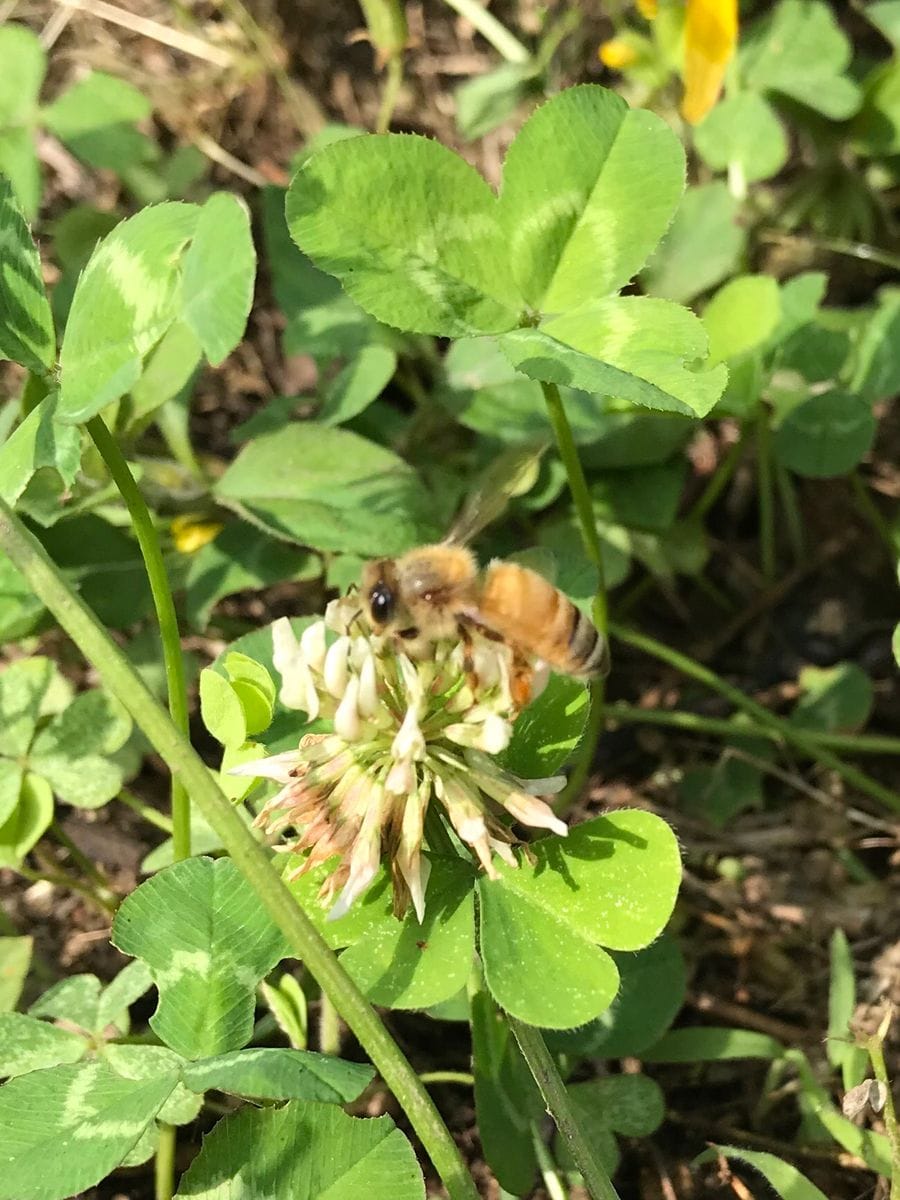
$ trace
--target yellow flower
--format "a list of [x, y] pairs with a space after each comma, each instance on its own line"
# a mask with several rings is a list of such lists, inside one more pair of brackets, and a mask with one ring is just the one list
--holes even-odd
[[632, 65], [637, 60], [637, 53], [634, 47], [622, 38], [614, 38], [601, 44], [598, 51], [598, 56], [603, 65], [611, 69], [620, 71]]
[[648, 20], [652, 20], [657, 16], [658, 10], [658, 0], [636, 0], [637, 7], [642, 16]]
[[175, 547], [180, 553], [189, 554], [196, 552], [216, 537], [224, 527], [220, 522], [205, 520], [194, 514], [185, 514], [174, 517], [170, 524], [170, 531]]
[[685, 89], [680, 112], [692, 125], [701, 121], [717, 102], [727, 66], [734, 54], [737, 42], [738, 24], [737, 0], [687, 0], [686, 7], [685, 42], [683, 77]]

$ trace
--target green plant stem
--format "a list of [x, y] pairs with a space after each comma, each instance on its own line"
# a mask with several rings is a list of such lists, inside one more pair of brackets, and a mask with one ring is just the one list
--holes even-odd
[[438, 1084], [445, 1083], [473, 1087], [475, 1081], [473, 1075], [467, 1072], [443, 1071], [422, 1072], [419, 1077], [422, 1084]]
[[477, 31], [495, 48], [507, 62], [525, 64], [531, 60], [530, 52], [504, 25], [477, 0], [445, 0], [448, 5], [472, 24]]
[[173, 831], [173, 825], [170, 818], [128, 791], [123, 789], [117, 797], [118, 801], [124, 804], [144, 820], [171, 835]]
[[859, 508], [863, 515], [871, 525], [886, 549], [890, 561], [892, 565], [896, 562], [900, 546], [894, 536], [890, 526], [872, 499], [869, 491], [861, 477], [858, 470], [854, 470], [850, 475], [851, 486]]
[[567, 1200], [567, 1193], [560, 1177], [559, 1169], [553, 1159], [543, 1139], [537, 1122], [532, 1121], [530, 1127], [535, 1154], [549, 1200]]
[[796, 562], [801, 564], [805, 555], [805, 541], [802, 518], [797, 499], [796, 489], [790, 473], [782, 464], [775, 462], [775, 479], [785, 517], [787, 532]]
[[743, 428], [740, 437], [729, 448], [718, 464], [700, 496], [693, 506], [688, 516], [689, 520], [700, 520], [708, 513], [732, 477], [743, 452], [744, 444]]
[[769, 412], [766, 404], [760, 403], [757, 421], [757, 458], [761, 567], [762, 574], [766, 584], [774, 582], [776, 567], [773, 467], [773, 459], [769, 421]]
[[[169, 709], [173, 722], [186, 737], [190, 730], [184, 664], [174, 603], [157, 534], [150, 513], [118, 444], [98, 415], [87, 423], [87, 429], [106, 465], [129, 511], [146, 569], [160, 631], [166, 677]], [[173, 770], [171, 788], [173, 858], [177, 861], [190, 856], [190, 800], [186, 785]]]
[[892, 1094], [892, 1083], [886, 1067], [883, 1048], [883, 1042], [889, 1028], [894, 1012], [890, 1008], [881, 1028], [868, 1040], [866, 1047], [876, 1079], [885, 1087], [885, 1101], [883, 1113], [884, 1124], [891, 1150], [891, 1181], [890, 1200], [900, 1200], [900, 1134]]
[[[645, 709], [622, 702], [615, 702], [606, 706], [606, 714], [609, 719], [626, 723], [649, 724], [676, 728], [689, 733], [708, 734], [727, 738], [734, 737], [759, 736], [777, 742], [784, 741], [783, 731], [768, 727], [762, 727], [757, 724], [737, 724], [733, 718], [716, 718], [681, 710]], [[809, 742], [826, 749], [854, 754], [900, 755], [900, 738], [878, 735], [835, 734], [806, 729], [802, 731]]]
[[755, 723], [776, 733], [778, 738], [841, 776], [846, 782], [860, 791], [878, 800], [893, 811], [900, 811], [900, 794], [886, 787], [854, 766], [846, 763], [809, 735], [808, 731], [797, 728], [753, 700], [738, 688], [730, 684], [704, 665], [652, 638], [629, 628], [613, 623], [609, 626], [612, 637], [670, 665], [683, 674], [698, 681], [729, 700], [734, 706], [754, 719]]
[[[597, 590], [592, 605], [592, 617], [597, 630], [606, 638], [608, 630], [608, 604], [605, 584], [603, 558], [591, 496], [559, 390], [555, 384], [542, 382], [541, 386], [558, 450], [566, 472], [568, 484], [575, 508], [585, 552], [598, 572]], [[564, 812], [579, 795], [589, 775], [597, 743], [603, 724], [603, 710], [606, 680], [598, 678], [591, 685], [591, 708], [577, 758], [566, 787], [559, 797], [558, 808]]]
[[49, 870], [42, 868], [38, 872], [21, 863], [16, 869], [17, 873], [32, 882], [47, 882], [54, 886], [69, 890], [82, 896], [91, 902], [106, 916], [114, 916], [117, 906], [99, 894], [88, 885], [73, 877], [61, 869]]
[[295, 900], [260, 845], [217, 784], [210, 771], [91, 612], [67, 585], [39, 542], [0, 499], [0, 546], [85, 657], [96, 667], [106, 687], [120, 700], [173, 773], [178, 772], [197, 806], [286, 939], [291, 955], [303, 961], [348, 1025], [405, 1112], [452, 1200], [477, 1200], [477, 1191], [453, 1140], [420, 1080], [374, 1011]]
[[620, 1200], [617, 1193], [578, 1123], [567, 1091], [554, 1061], [539, 1030], [505, 1014], [521, 1051], [537, 1084], [549, 1112], [570, 1150], [592, 1200]]
[[175, 1159], [176, 1145], [176, 1130], [174, 1126], [164, 1123], [159, 1123], [158, 1140], [154, 1166], [155, 1200], [171, 1200], [174, 1193]]
[[341, 1047], [341, 1037], [339, 1017], [336, 1008], [324, 991], [320, 999], [319, 1022], [318, 1026], [319, 1036], [319, 1049], [321, 1053], [339, 1057]]
[[98, 890], [97, 894], [102, 897], [115, 908], [119, 902], [109, 880], [97, 867], [78, 847], [63, 829], [58, 820], [51, 822], [50, 830], [55, 839], [66, 849], [72, 860], [96, 886]]
[[383, 134], [389, 131], [391, 123], [403, 82], [403, 59], [402, 51], [394, 54], [388, 59], [386, 66], [386, 75], [375, 130], [379, 134]]

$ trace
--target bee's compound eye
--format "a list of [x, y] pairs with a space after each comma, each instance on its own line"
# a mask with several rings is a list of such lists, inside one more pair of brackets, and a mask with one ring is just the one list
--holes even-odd
[[394, 594], [384, 583], [379, 583], [371, 591], [369, 595], [369, 603], [371, 615], [375, 622], [382, 624], [390, 620], [394, 610]]

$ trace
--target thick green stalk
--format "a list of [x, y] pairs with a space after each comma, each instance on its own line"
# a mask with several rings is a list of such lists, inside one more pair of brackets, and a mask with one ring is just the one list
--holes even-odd
[[372, 1008], [297, 903], [269, 860], [267, 852], [254, 838], [201, 759], [88, 608], [70, 589], [44, 550], [4, 502], [0, 501], [0, 547], [24, 576], [35, 593], [88, 660], [95, 666], [109, 690], [120, 700], [173, 773], [178, 772], [193, 800], [286, 938], [292, 956], [302, 959], [359, 1041], [408, 1118], [453, 1200], [477, 1200], [477, 1192], [454, 1142], [422, 1084]]
[[840, 775], [847, 783], [884, 804], [893, 811], [900, 811], [900, 794], [886, 787], [854, 766], [846, 763], [821, 744], [805, 730], [799, 729], [748, 697], [745, 693], [702, 664], [654, 639], [629, 628], [613, 623], [609, 626], [613, 638], [642, 651], [672, 666], [683, 674], [698, 681], [729, 700], [734, 706], [754, 719], [755, 723], [776, 733], [780, 740], [795, 747], [804, 754]]
[[[675, 728], [691, 733], [706, 733], [726, 738], [735, 737], [758, 736], [777, 742], [785, 740], [782, 730], [753, 724], [739, 724], [732, 718], [717, 718], [682, 710], [646, 709], [620, 702], [606, 705], [606, 714], [609, 719], [629, 724], [651, 724]], [[900, 738], [883, 735], [849, 734], [835, 734], [807, 729], [803, 732], [809, 743], [832, 750], [854, 754], [871, 754], [900, 755]]]
[[161, 1122], [159, 1126], [158, 1141], [154, 1166], [154, 1190], [155, 1200], [171, 1200], [174, 1193], [175, 1161], [176, 1143], [176, 1131], [174, 1126]]
[[[189, 718], [184, 665], [176, 612], [157, 534], [150, 513], [118, 444], [98, 415], [87, 423], [87, 429], [106, 465], [129, 511], [145, 565], [160, 631], [165, 669], [169, 709], [173, 722], [186, 737], [189, 731]], [[173, 856], [176, 861], [190, 856], [190, 800], [186, 787], [175, 771], [172, 771], [171, 802], [173, 829]]]
[[[559, 390], [555, 384], [542, 382], [541, 386], [557, 445], [566, 473], [569, 488], [575, 507], [585, 552], [598, 571], [597, 591], [592, 604], [592, 615], [595, 626], [604, 638], [608, 634], [608, 605], [604, 577], [603, 558], [591, 496]], [[603, 725], [605, 682], [601, 677], [591, 684], [591, 707], [580, 750], [564, 792], [559, 797], [558, 808], [563, 812], [577, 799], [589, 775], [595, 750]]]
[[619, 1200], [617, 1192], [581, 1128], [572, 1107], [571, 1101], [560, 1074], [539, 1030], [520, 1021], [507, 1013], [506, 1016], [521, 1051], [537, 1084], [549, 1112], [570, 1150], [592, 1200]]

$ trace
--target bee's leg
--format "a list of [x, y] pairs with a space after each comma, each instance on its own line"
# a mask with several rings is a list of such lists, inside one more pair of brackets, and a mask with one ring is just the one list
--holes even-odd
[[519, 712], [531, 702], [534, 676], [534, 668], [530, 660], [520, 652], [517, 648], [513, 647], [513, 658], [511, 670], [510, 687], [513, 702]]

